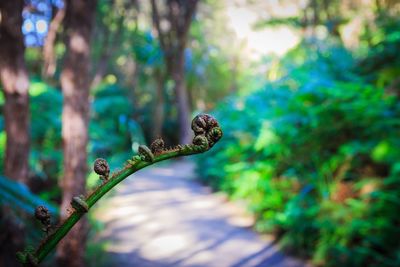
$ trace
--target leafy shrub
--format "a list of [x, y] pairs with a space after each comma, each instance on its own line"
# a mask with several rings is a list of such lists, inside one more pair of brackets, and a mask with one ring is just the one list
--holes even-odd
[[215, 112], [222, 125], [225, 135], [220, 144], [206, 156], [198, 156], [198, 168], [201, 179], [216, 189], [225, 191], [233, 197], [247, 200], [250, 210], [257, 216], [256, 228], [261, 231], [274, 232], [280, 235], [283, 246], [305, 256], [312, 257], [315, 263], [327, 266], [398, 266], [400, 262], [400, 241], [389, 237], [399, 236], [399, 219], [395, 211], [400, 209], [399, 149], [400, 105], [396, 97], [385, 94], [384, 90], [367, 84], [352, 72], [353, 60], [351, 55], [340, 46], [315, 43], [313, 49], [301, 44], [283, 60], [281, 79], [250, 95], [244, 99], [232, 98], [221, 104]]

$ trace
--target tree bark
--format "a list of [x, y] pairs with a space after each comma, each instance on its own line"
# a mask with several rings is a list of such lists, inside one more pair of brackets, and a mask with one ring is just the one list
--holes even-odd
[[49, 30], [43, 47], [43, 60], [44, 58], [43, 67], [43, 76], [47, 78], [53, 76], [56, 70], [56, 55], [54, 49], [56, 41], [57, 32], [64, 18], [65, 14], [65, 8], [57, 10], [55, 15], [50, 24]]
[[29, 78], [24, 58], [24, 52], [25, 50], [21, 28], [22, 24], [22, 12], [24, 1], [20, 0], [12, 1], [0, 1], [0, 8], [1, 15], [0, 26], [0, 77], [2, 82], [5, 99], [4, 112], [6, 136], [7, 136], [5, 157], [4, 172], [5, 175], [18, 181], [26, 183], [28, 181], [29, 169], [28, 163], [30, 142], [29, 131], [29, 97], [28, 93], [29, 85]]
[[[191, 138], [191, 133], [186, 126], [190, 119], [190, 111], [188, 95], [184, 77], [184, 66], [185, 62], [184, 53], [186, 46], [190, 25], [198, 4], [198, 0], [185, 0], [187, 1], [171, 0], [165, 1], [165, 14], [161, 15], [156, 0], [151, 0], [153, 24], [158, 34], [161, 48], [164, 53], [164, 59], [168, 75], [174, 82], [174, 89], [176, 100], [176, 105], [178, 113], [179, 135], [180, 143], [189, 143]], [[162, 20], [166, 21], [169, 25], [165, 31], [161, 28]]]
[[176, 102], [178, 113], [179, 133], [180, 143], [185, 144], [190, 143], [191, 139], [191, 133], [190, 129], [186, 126], [190, 120], [190, 113], [188, 93], [186, 87], [184, 76], [184, 50], [178, 51], [178, 53], [172, 75], [172, 78], [174, 82], [174, 89], [176, 96]]
[[162, 71], [158, 69], [158, 70], [155, 71], [156, 87], [156, 104], [154, 109], [153, 122], [154, 120], [153, 137], [153, 141], [154, 139], [162, 137], [162, 132], [164, 117], [165, 100], [164, 93], [164, 83], [165, 79]]
[[[90, 84], [90, 88], [94, 88], [98, 86], [102, 81], [107, 70], [107, 64], [110, 57], [112, 53], [112, 39], [113, 41], [115, 36], [111, 36], [113, 35], [109, 29], [107, 25], [101, 25], [102, 31], [101, 29], [98, 35], [103, 36], [102, 49], [100, 56], [94, 68], [95, 70], [93, 78]], [[121, 26], [120, 24], [118, 28], [122, 27]], [[120, 19], [121, 22], [124, 19]]]
[[[61, 83], [64, 99], [63, 103], [62, 122], [62, 134], [64, 154], [64, 175], [61, 185], [63, 192], [61, 208], [61, 221], [67, 217], [66, 209], [70, 207], [70, 202], [73, 197], [84, 193], [85, 189], [87, 168], [87, 154], [89, 111], [89, 84], [90, 48], [90, 38], [93, 26], [93, 19], [95, 14], [96, 0], [67, 0], [66, 5], [65, 25], [66, 37], [66, 46], [67, 50], [61, 75]], [[85, 266], [84, 261], [84, 256], [87, 232], [87, 221], [81, 220], [60, 244], [57, 250], [57, 260], [60, 266], [80, 267]]]
[[[6, 143], [4, 169], [4, 174], [8, 177], [24, 183], [28, 183], [29, 169], [28, 165], [30, 140], [29, 133], [29, 97], [28, 93], [29, 85], [29, 79], [24, 57], [25, 50], [23, 36], [21, 29], [22, 19], [23, 0], [16, 0], [14, 1], [0, 1], [0, 78], [5, 98], [4, 111], [5, 129], [7, 138]], [[25, 232], [25, 228], [23, 224], [17, 222], [7, 207], [1, 207], [0, 212], [1, 229], [6, 229], [0, 236], [0, 240], [3, 244], [0, 248], [0, 266], [17, 266], [15, 259], [15, 253], [23, 248]]]

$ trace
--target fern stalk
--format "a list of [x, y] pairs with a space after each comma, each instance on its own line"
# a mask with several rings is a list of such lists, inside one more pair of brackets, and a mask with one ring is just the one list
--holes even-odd
[[[180, 145], [170, 149], [165, 149], [163, 139], [158, 139], [153, 142], [149, 148], [145, 146], [139, 146], [139, 154], [128, 160], [122, 170], [114, 173], [109, 177], [109, 168], [107, 162], [103, 159], [97, 159], [94, 165], [94, 169], [100, 176], [103, 181], [102, 185], [98, 186], [92, 193], [87, 196], [74, 197], [71, 202], [73, 211], [66, 220], [41, 242], [36, 250], [27, 248], [24, 252], [18, 252], [17, 257], [23, 266], [38, 266], [45, 258], [56, 246], [89, 209], [109, 191], [126, 178], [137, 171], [153, 164], [164, 160], [206, 152], [222, 137], [222, 131], [217, 122], [214, 118], [207, 114], [203, 114], [195, 117], [192, 122], [192, 126], [195, 136], [192, 144]], [[50, 215], [42, 214], [42, 217], [46, 218]], [[40, 206], [42, 212], [46, 208]], [[40, 220], [44, 219], [36, 217]]]

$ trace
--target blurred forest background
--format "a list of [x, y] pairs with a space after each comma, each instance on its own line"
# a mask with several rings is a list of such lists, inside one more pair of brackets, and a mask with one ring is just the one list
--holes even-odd
[[[37, 242], [40, 234], [33, 230], [32, 209], [39, 203], [45, 203], [62, 218], [71, 198], [96, 184], [98, 177], [87, 167], [98, 157], [108, 158], [112, 168], [118, 167], [135, 152], [139, 144], [148, 143], [161, 135], [169, 145], [190, 142], [190, 118], [200, 112], [209, 112], [219, 120], [225, 135], [216, 148], [196, 158], [199, 179], [217, 190], [226, 192], [231, 198], [244, 200], [256, 218], [255, 230], [274, 234], [286, 250], [310, 260], [317, 266], [400, 266], [400, 1], [396, 0], [222, 0], [154, 0], [150, 1], [132, 0], [0, 0], [0, 72], [1, 80], [0, 109], [0, 173], [5, 174], [0, 179], [0, 236], [1, 248], [0, 265], [14, 266], [14, 252], [25, 243]], [[80, 266], [96, 253], [84, 249], [86, 240], [96, 228], [84, 236], [88, 222], [83, 221], [58, 248], [57, 260], [61, 266]]]

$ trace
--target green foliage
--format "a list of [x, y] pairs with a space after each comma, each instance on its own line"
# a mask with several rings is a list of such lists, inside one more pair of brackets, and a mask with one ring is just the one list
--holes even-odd
[[23, 184], [14, 181], [7, 178], [3, 176], [0, 176], [0, 205], [4, 206], [5, 205], [9, 206], [16, 210], [20, 210], [28, 214], [34, 214], [34, 211], [37, 206], [43, 205], [47, 206], [49, 210], [52, 214], [57, 215], [58, 213], [58, 208], [55, 207], [34, 194]]
[[314, 42], [311, 46], [305, 43], [290, 52], [282, 61], [280, 79], [244, 99], [232, 98], [219, 106], [215, 113], [226, 133], [220, 144], [207, 157], [199, 156], [198, 169], [204, 181], [216, 189], [225, 191], [234, 197], [247, 200], [250, 209], [257, 217], [257, 230], [279, 233], [283, 246], [302, 255], [312, 257], [315, 263], [327, 266], [398, 266], [400, 262], [399, 254], [400, 244], [399, 239], [389, 238], [399, 235], [399, 219], [395, 211], [400, 209], [400, 184], [399, 175], [400, 143], [398, 138], [400, 109], [399, 99], [380, 89], [366, 83], [352, 71], [354, 64], [351, 54], [336, 44]]
[[49, 179], [54, 179], [62, 173], [60, 173], [62, 162], [61, 122], [62, 93], [57, 89], [50, 86], [39, 79], [36, 78], [31, 80], [30, 95], [30, 99], [31, 103], [30, 107], [31, 117], [31, 148], [30, 165], [36, 177], [44, 182]]
[[19, 183], [0, 175], [0, 210], [1, 208], [0, 225], [3, 227], [10, 227], [9, 221], [11, 220], [15, 223], [21, 224], [23, 221], [27, 230], [25, 237], [27, 242], [38, 242], [42, 237], [42, 233], [38, 232], [36, 229], [40, 228], [40, 223], [33, 219], [33, 215], [36, 207], [42, 205], [47, 206], [53, 218], [52, 224], [57, 220], [59, 211], [57, 207], [53, 204], [34, 194], [28, 189], [26, 185]]
[[[31, 82], [30, 92], [31, 132], [31, 149], [30, 162], [33, 178], [33, 187], [36, 192], [40, 192], [40, 196], [48, 200], [58, 200], [60, 192], [56, 182], [62, 175], [62, 162], [63, 158], [62, 151], [61, 126], [62, 92], [57, 88], [51, 86], [38, 78], [33, 78]], [[114, 167], [132, 154], [133, 150], [137, 149], [138, 143], [144, 143], [143, 133], [140, 126], [132, 119], [133, 107], [127, 99], [127, 93], [125, 89], [113, 84], [106, 83], [96, 89], [93, 97], [90, 127], [89, 162], [93, 162], [96, 157], [111, 157], [110, 164]], [[3, 130], [0, 134], [0, 159], [3, 159], [5, 150], [5, 134]], [[0, 128], [3, 129], [3, 117], [0, 115]]]
[[[112, 169], [120, 165], [125, 159], [130, 157], [136, 151], [139, 144], [145, 144], [142, 127], [132, 118], [135, 108], [128, 99], [127, 90], [114, 83], [104, 83], [94, 90], [93, 101], [91, 107], [91, 118], [89, 128], [89, 135], [90, 139], [89, 146], [90, 151], [89, 156], [89, 162], [93, 162], [97, 157], [110, 158], [109, 162]], [[95, 186], [99, 181], [96, 174], [92, 171], [89, 175], [87, 182], [89, 187]]]
[[92, 118], [90, 124], [90, 146], [93, 157], [104, 157], [108, 158], [113, 156], [113, 160], [111, 163], [112, 166], [121, 162], [121, 158], [125, 158], [132, 153], [132, 144], [143, 140], [142, 133], [136, 122], [132, 119], [133, 108], [131, 104], [127, 99], [125, 91], [120, 87], [114, 84], [110, 85], [105, 84], [98, 89], [94, 95], [94, 100], [92, 106]]
[[393, 85], [392, 83], [398, 82], [398, 78], [400, 74], [400, 56], [398, 52], [400, 47], [400, 31], [398, 30], [400, 26], [400, 22], [398, 19], [382, 18], [378, 22], [379, 28], [375, 31], [371, 41], [372, 45], [368, 52], [366, 57], [361, 60], [358, 65], [358, 72], [366, 77], [368, 81], [373, 82], [380, 87], [387, 87]]

